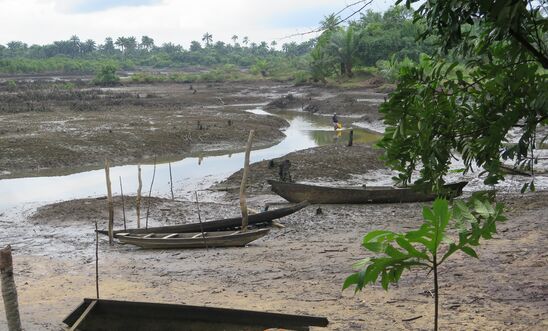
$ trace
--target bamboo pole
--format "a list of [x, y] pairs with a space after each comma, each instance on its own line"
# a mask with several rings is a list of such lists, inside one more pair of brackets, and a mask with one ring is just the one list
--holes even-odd
[[202, 237], [207, 251], [208, 249], [208, 247], [206, 237], [204, 232], [202, 223], [201, 219], [201, 215], [199, 205], [199, 203], [197, 191], [195, 191], [195, 197], [196, 199], [198, 216], [199, 220], [200, 228], [202, 235]]
[[11, 246], [9, 245], [0, 250], [0, 281], [8, 328], [9, 331], [21, 331], [22, 329], [18, 306], [18, 301], [16, 287], [13, 275], [13, 266], [12, 261]]
[[98, 224], [96, 220], [95, 222], [95, 230], [96, 235], [95, 242], [95, 274], [96, 278], [95, 280], [96, 290], [96, 294], [98, 300], [99, 298], [99, 260], [98, 253], [99, 239]]
[[174, 200], [173, 184], [172, 173], [171, 164], [169, 161], [169, 169], [170, 183], [171, 195], [171, 199]]
[[150, 208], [151, 194], [155, 178], [156, 168], [156, 156], [154, 159], [154, 163], [153, 174], [149, 191], [147, 202], [146, 219], [146, 223], [145, 228], [148, 229], [148, 225], [149, 213]]
[[110, 175], [109, 163], [107, 159], [105, 159], [105, 170], [107, 190], [107, 200], [109, 216], [108, 226], [109, 240], [109, 245], [113, 246], [113, 230], [114, 216], [114, 212], [112, 194]]
[[123, 191], [122, 180], [121, 176], [119, 176], [120, 189], [121, 193], [122, 205], [123, 218], [123, 222], [124, 230], [128, 229], [127, 228], [126, 223], [125, 204], [125, 200]]
[[240, 204], [242, 216], [242, 231], [246, 231], [248, 224], [248, 214], [246, 198], [245, 192], [246, 188], [246, 183], [248, 175], [249, 169], [249, 163], [252, 140], [254, 134], [254, 130], [250, 130], [248, 141], [246, 147], [242, 180], [240, 188]]
[[139, 164], [138, 167], [138, 185], [136, 201], [136, 208], [137, 224], [137, 228], [141, 228], [140, 217], [141, 195], [142, 187], [141, 168]]

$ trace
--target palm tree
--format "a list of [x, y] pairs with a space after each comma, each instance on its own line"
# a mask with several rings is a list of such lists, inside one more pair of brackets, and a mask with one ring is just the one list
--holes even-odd
[[126, 52], [130, 53], [134, 51], [137, 47], [137, 42], [136, 37], [132, 36], [128, 37], [127, 36], [125, 46]]
[[349, 78], [353, 76], [352, 70], [354, 57], [358, 49], [360, 38], [354, 32], [353, 27], [348, 27], [346, 30], [342, 29], [333, 33], [328, 48], [328, 52], [338, 59], [341, 67], [341, 75], [345, 75]]
[[324, 17], [324, 19], [320, 22], [320, 26], [322, 30], [333, 31], [335, 30], [339, 22], [339, 17], [332, 13], [332, 14], [329, 15]]
[[102, 47], [102, 49], [105, 53], [110, 54], [114, 53], [115, 50], [114, 45], [113, 39], [111, 37], [107, 37], [106, 39], [105, 37], [105, 41]]
[[121, 48], [122, 53], [125, 53], [126, 38], [124, 37], [118, 37], [115, 43], [115, 45], [116, 45]]
[[96, 49], [96, 44], [94, 40], [90, 39], [88, 39], [83, 43], [81, 47], [82, 53], [86, 54], [94, 52]]
[[151, 38], [147, 36], [142, 36], [141, 40], [140, 47], [146, 50], [146, 51], [150, 51], [154, 46], [154, 40]]
[[238, 38], [238, 36], [237, 35], [233, 35], [231, 38], [233, 41], [234, 45], [236, 45]]
[[243, 39], [243, 44], [247, 46], [248, 42], [249, 42], [249, 38], [246, 36], [244, 36]]
[[74, 35], [68, 40], [71, 42], [72, 46], [72, 54], [73, 56], [78, 55], [79, 52], [80, 54], [81, 46], [81, 42], [79, 37], [75, 35]]
[[273, 50], [277, 45], [277, 42], [273, 40], [274, 41], [271, 41], [270, 45]]
[[202, 36], [202, 41], [204, 41], [208, 47], [209, 47], [211, 43], [213, 40], [212, 38], [213, 36], [207, 32]]

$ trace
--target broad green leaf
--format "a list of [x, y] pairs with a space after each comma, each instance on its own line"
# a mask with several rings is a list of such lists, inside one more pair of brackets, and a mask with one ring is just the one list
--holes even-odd
[[477, 254], [476, 253], [471, 247], [465, 246], [463, 247], [462, 247], [459, 249], [468, 255], [473, 257], [478, 258]]
[[400, 247], [401, 247], [407, 251], [409, 255], [419, 258], [424, 259], [428, 259], [428, 255], [424, 253], [419, 251], [410, 243], [403, 237], [400, 237], [396, 239], [396, 241]]
[[384, 230], [374, 230], [376, 231], [372, 231], [365, 235], [363, 239], [363, 243], [367, 243], [373, 241], [377, 241], [382, 238], [384, 238], [391, 235], [397, 235], [393, 232]]

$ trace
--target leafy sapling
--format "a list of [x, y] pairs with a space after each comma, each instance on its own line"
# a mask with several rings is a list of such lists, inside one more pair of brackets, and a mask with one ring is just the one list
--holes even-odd
[[[503, 214], [503, 204], [497, 204], [493, 205], [485, 194], [475, 194], [468, 202], [456, 201], [450, 208], [448, 200], [439, 198], [435, 200], [432, 207], [424, 207], [423, 212], [424, 221], [419, 229], [405, 233], [399, 233], [383, 230], [378, 230], [370, 232], [364, 236], [362, 246], [367, 250], [377, 254], [377, 256], [363, 259], [353, 266], [358, 271], [350, 276], [344, 281], [343, 290], [355, 284], [355, 292], [361, 291], [367, 284], [375, 284], [379, 279], [383, 288], [387, 290], [390, 284], [397, 284], [405, 269], [420, 268], [433, 273], [434, 291], [434, 330], [438, 329], [439, 294], [438, 289], [438, 267], [456, 252], [460, 251], [470, 256], [479, 258], [474, 248], [479, 245], [480, 239], [491, 239], [496, 232], [496, 226], [498, 222], [503, 222], [507, 219]], [[456, 228], [456, 235], [451, 235], [447, 229]]]

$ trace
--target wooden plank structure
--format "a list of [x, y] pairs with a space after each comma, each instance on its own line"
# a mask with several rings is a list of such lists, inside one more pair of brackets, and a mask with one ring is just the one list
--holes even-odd
[[124, 330], [141, 331], [215, 331], [219, 330], [230, 331], [262, 331], [267, 329], [276, 328], [290, 330], [309, 330], [311, 326], [320, 327], [326, 327], [329, 323], [327, 319], [323, 317], [303, 316], [233, 309], [184, 305], [93, 299], [86, 298], [80, 305], [65, 318], [63, 322], [70, 328], [79, 323], [76, 330], [85, 331], [120, 331]]
[[[412, 187], [401, 188], [386, 186], [346, 187], [332, 187], [268, 180], [268, 182], [272, 187], [272, 191], [291, 202], [295, 202], [308, 201], [314, 204], [353, 204], [376, 203], [388, 203], [419, 202], [430, 201], [436, 199], [436, 194], [417, 190]], [[468, 182], [461, 182], [445, 185], [446, 192], [444, 196], [451, 198], [461, 195], [463, 188]]]
[[117, 239], [121, 242], [127, 244], [132, 244], [143, 248], [152, 249], [189, 248], [227, 247], [241, 247], [268, 234], [270, 228], [244, 231], [219, 231], [209, 232], [187, 233], [155, 233], [141, 234], [117, 233]]
[[[139, 233], [178, 233], [201, 232], [202, 230], [207, 232], [227, 230], [240, 228], [242, 223], [242, 217], [236, 217], [232, 218], [224, 219], [202, 222], [202, 228], [199, 223], [185, 224], [169, 226], [143, 228], [137, 229], [118, 230], [113, 232], [115, 237], [120, 233], [130, 233], [134, 234]], [[249, 215], [248, 219], [249, 225], [254, 225], [262, 223], [267, 223], [294, 213], [304, 208], [310, 204], [307, 200], [291, 206]], [[97, 231], [102, 234], [107, 234], [107, 231], [103, 230]]]

